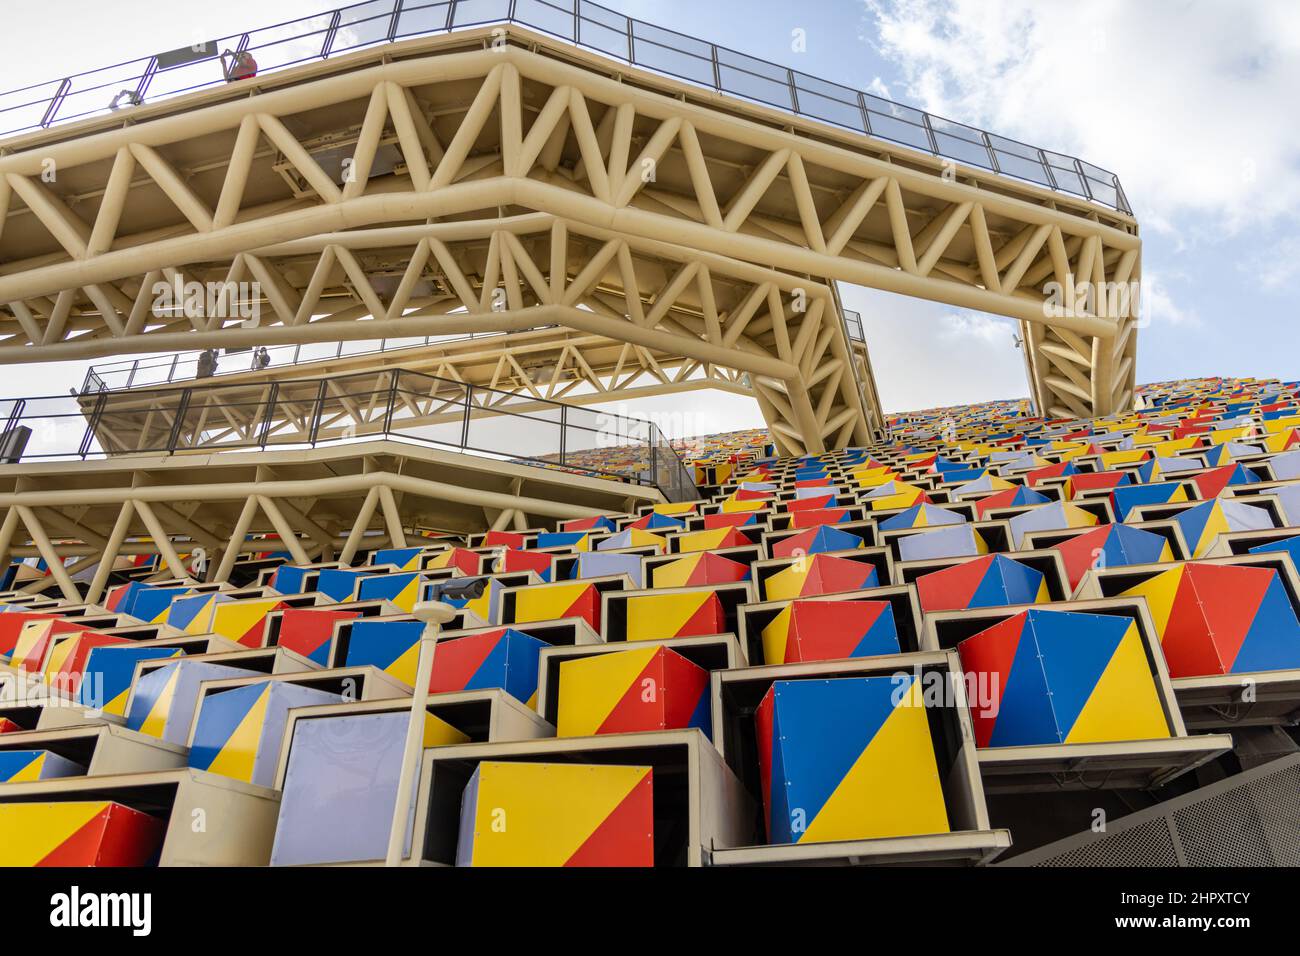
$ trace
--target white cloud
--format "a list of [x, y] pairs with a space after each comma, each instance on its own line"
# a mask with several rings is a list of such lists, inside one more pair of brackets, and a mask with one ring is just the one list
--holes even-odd
[[[1142, 277], [1140, 295], [1139, 328], [1160, 324], [1172, 326], [1183, 326], [1189, 328], [1197, 328], [1203, 325], [1202, 319], [1194, 308], [1184, 306], [1176, 302], [1168, 290], [1168, 284], [1164, 280], [1163, 274], [1148, 270]], [[1180, 280], [1187, 277], [1179, 275]]]
[[875, 44], [897, 68], [904, 100], [956, 120], [982, 125], [1000, 134], [1075, 155], [1118, 173], [1139, 218], [1149, 228], [1172, 230], [1182, 212], [1208, 216], [1203, 239], [1222, 238], [1221, 231], [1271, 224], [1300, 209], [1300, 180], [1292, 168], [1300, 149], [1300, 124], [1296, 123], [1295, 91], [1300, 88], [1300, 5], [1291, 0], [1258, 0], [1249, 4], [1155, 0], [1077, 0], [1045, 3], [1032, 0], [865, 0]]
[[1018, 328], [1016, 322], [1012, 319], [965, 311], [944, 314], [940, 320], [941, 335], [947, 340], [959, 342], [963, 339], [972, 339], [985, 343], [997, 343], [1003, 346], [1011, 344], [1014, 337], [1018, 337]]
[[1300, 275], [1300, 238], [1293, 236], [1279, 242], [1275, 247], [1263, 251], [1261, 255], [1241, 264], [1242, 271], [1252, 276], [1262, 287], [1270, 292], [1277, 292], [1289, 286], [1296, 277]]

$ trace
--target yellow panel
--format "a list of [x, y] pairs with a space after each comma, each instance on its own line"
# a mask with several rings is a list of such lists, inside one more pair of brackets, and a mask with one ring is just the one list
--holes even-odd
[[426, 714], [423, 744], [425, 748], [458, 744], [470, 741], [469, 736], [445, 721], [432, 714]]
[[712, 590], [703, 590], [698, 592], [672, 593], [657, 595], [643, 595], [629, 598], [627, 602], [626, 640], [632, 641], [660, 639], [676, 636], [691, 618], [713, 594]]
[[164, 737], [167, 720], [174, 697], [180, 674], [180, 667], [174, 667], [164, 687], [156, 699], [150, 711], [140, 727], [140, 732], [160, 739]]
[[29, 763], [21, 770], [7, 779], [5, 783], [16, 783], [29, 781], [33, 781], [41, 779], [41, 773], [46, 755], [45, 753], [40, 753]]
[[591, 585], [583, 583], [552, 586], [534, 586], [515, 592], [515, 605], [514, 622], [519, 623], [547, 620], [564, 617], [570, 608]]
[[0, 803], [0, 866], [30, 867], [36, 865], [109, 806], [107, 802], [85, 802], [76, 801], [48, 803]]
[[54, 675], [59, 672], [73, 655], [81, 639], [79, 634], [65, 637], [61, 636], [54, 639], [56, 642], [48, 657], [44, 670], [44, 678], [47, 683], [52, 682]]
[[710, 550], [720, 547], [722, 543], [734, 529], [730, 528], [720, 528], [694, 532], [682, 533], [677, 536], [679, 553], [691, 553]]
[[1121, 596], [1145, 596], [1158, 635], [1163, 638], [1181, 578], [1183, 569], [1181, 565], [1168, 571], [1160, 573], [1136, 586], [1125, 591]]
[[1080, 743], [1167, 738], [1171, 735], [1150, 668], [1135, 624], [1130, 624], [1101, 677], [1093, 689], [1066, 738], [1066, 743]]
[[562, 662], [560, 666], [559, 695], [556, 737], [564, 737], [594, 735], [637, 678], [659, 651], [659, 646], [596, 655]]
[[651, 769], [643, 766], [598, 766], [520, 762], [480, 762], [471, 865], [477, 866], [563, 866]]
[[252, 781], [260, 736], [265, 723], [271, 688], [267, 686], [224, 744], [207, 769], [211, 772], [248, 782]]
[[764, 656], [763, 663], [768, 664], [775, 664], [784, 663], [789, 639], [789, 630], [792, 625], [792, 605], [786, 605], [777, 615], [761, 632], [762, 643]]
[[242, 637], [280, 603], [280, 598], [267, 600], [234, 602], [218, 605], [213, 615], [211, 624], [212, 632], [236, 641]]

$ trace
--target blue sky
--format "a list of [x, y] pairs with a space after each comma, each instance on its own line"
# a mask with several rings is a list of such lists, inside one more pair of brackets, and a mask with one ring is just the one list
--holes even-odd
[[[1140, 334], [1139, 381], [1217, 374], [1300, 377], [1294, 307], [1300, 287], [1300, 242], [1293, 225], [1300, 210], [1300, 127], [1294, 96], [1300, 85], [1300, 4], [1290, 0], [1250, 0], [1238, 3], [1153, 0], [816, 0], [605, 0], [605, 5], [651, 22], [1047, 148], [1071, 153], [1119, 173], [1143, 229], [1145, 299], [1151, 322]], [[40, 80], [178, 45], [192, 38], [224, 34], [320, 11], [330, 5], [312, 0], [223, 0], [222, 4], [174, 0], [161, 17], [153, 0], [51, 0], [13, 11], [0, 45], [8, 76]], [[863, 311], [883, 400], [890, 410], [1025, 395], [1023, 357], [1012, 345], [1012, 326], [996, 318], [856, 288], [844, 289], [847, 306]], [[82, 363], [17, 370], [10, 386], [49, 393], [80, 383]], [[736, 396], [708, 397], [707, 428], [758, 424], [752, 402]], [[684, 396], [645, 405], [645, 410], [699, 407], [703, 398]], [[806, 36], [806, 51], [791, 49], [796, 28]]]

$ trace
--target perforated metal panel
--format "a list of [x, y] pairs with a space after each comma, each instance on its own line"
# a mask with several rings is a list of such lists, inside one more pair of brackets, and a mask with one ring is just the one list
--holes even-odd
[[1171, 866], [1179, 865], [1178, 855], [1165, 820], [1161, 819], [1127, 829], [1092, 841], [1054, 857], [1034, 864], [1041, 867]]
[[1293, 765], [1176, 811], [1172, 819], [1189, 866], [1300, 866], [1300, 765]]
[[1204, 867], [1213, 866], [1300, 866], [1300, 754], [1272, 762], [1114, 822], [1104, 834], [1089, 832], [1070, 837], [1015, 857], [1000, 865], [1048, 867], [1166, 866]]

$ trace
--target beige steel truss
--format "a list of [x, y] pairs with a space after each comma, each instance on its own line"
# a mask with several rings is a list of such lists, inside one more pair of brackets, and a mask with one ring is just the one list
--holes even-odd
[[[1131, 217], [1053, 192], [964, 167], [627, 68], [514, 26], [501, 28], [414, 40], [280, 73], [246, 88], [199, 93], [133, 111], [128, 122], [89, 121], [9, 143], [0, 162], [0, 362], [39, 361], [188, 348], [523, 330], [551, 324], [627, 346], [629, 358], [725, 369], [756, 395], [782, 453], [803, 453], [869, 441], [880, 418], [868, 355], [844, 333], [833, 282], [846, 281], [1018, 319], [1035, 399], [1046, 414], [1085, 417], [1131, 406], [1136, 342], [1134, 317], [1047, 313], [1048, 283], [1126, 287], [1140, 278], [1140, 240]], [[264, 313], [255, 328], [237, 316], [197, 316], [153, 308], [154, 283], [179, 280], [258, 283]], [[531, 393], [539, 384], [519, 359], [513, 334], [501, 337], [498, 382]], [[602, 374], [574, 347], [565, 362], [593, 384]]]

